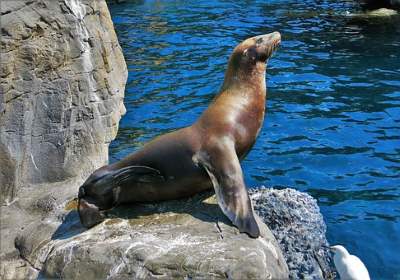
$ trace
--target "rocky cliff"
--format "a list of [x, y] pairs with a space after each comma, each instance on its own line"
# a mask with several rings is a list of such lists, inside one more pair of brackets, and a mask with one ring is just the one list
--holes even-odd
[[70, 205], [74, 207], [74, 201], [54, 211], [49, 218], [25, 229], [16, 241], [16, 245], [24, 258], [39, 272], [42, 278], [83, 279], [210, 279], [288, 279], [288, 268], [276, 240], [264, 223], [260, 221], [262, 237], [255, 239], [250, 238], [245, 234], [240, 234], [224, 215], [217, 204], [214, 196], [208, 197], [213, 194], [205, 193], [186, 199], [149, 204], [120, 207], [108, 214], [109, 219], [89, 230], [82, 229], [75, 210], [69, 211]]
[[124, 112], [123, 97], [127, 73], [126, 66], [105, 1], [91, 0], [46, 0], [26, 1], [2, 1], [1, 10], [1, 82], [2, 92], [0, 106], [0, 164], [1, 168], [0, 177], [1, 186], [0, 199], [2, 204], [10, 203], [18, 194], [22, 187], [34, 187], [39, 184], [58, 182], [77, 177], [81, 178], [107, 162], [108, 154], [108, 145], [117, 133], [119, 119]]
[[14, 0], [1, 2], [1, 75], [0, 114], [0, 154], [1, 254], [0, 278], [5, 265], [4, 258], [16, 257], [13, 240], [17, 232], [31, 222], [38, 220], [55, 206], [77, 192], [78, 186], [87, 175], [108, 161], [108, 145], [117, 133], [119, 119], [125, 111], [123, 103], [124, 88], [127, 77], [127, 68], [116, 36], [105, 0]]

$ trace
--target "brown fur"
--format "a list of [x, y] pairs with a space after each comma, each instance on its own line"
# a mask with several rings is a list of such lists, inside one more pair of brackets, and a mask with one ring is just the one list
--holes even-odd
[[253, 145], [263, 123], [265, 109], [266, 91], [265, 79], [266, 61], [280, 42], [280, 35], [276, 32], [247, 39], [236, 47], [230, 58], [221, 90], [210, 105], [193, 125], [155, 138], [138, 151], [115, 163], [101, 168], [92, 174], [80, 189], [80, 202], [78, 207], [82, 223], [89, 227], [100, 221], [100, 214], [95, 219], [93, 212], [110, 208], [121, 203], [146, 202], [174, 199], [191, 195], [210, 188], [214, 186], [221, 209], [242, 232], [246, 232], [253, 237], [257, 237], [259, 232], [245, 186], [239, 160], [244, 158]]

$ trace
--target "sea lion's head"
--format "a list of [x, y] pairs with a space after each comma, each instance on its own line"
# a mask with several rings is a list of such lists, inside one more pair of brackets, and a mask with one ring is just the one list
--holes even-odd
[[[281, 43], [281, 36], [279, 32], [274, 32], [267, 34], [261, 35], [249, 38], [245, 40], [236, 46], [230, 57], [227, 70], [225, 74], [223, 89], [233, 86], [238, 82], [242, 84], [247, 80], [253, 82], [257, 81], [264, 82], [264, 77], [266, 68], [266, 64], [268, 60]], [[254, 79], [254, 75], [259, 76], [261, 79]]]
[[265, 63], [269, 57], [270, 57], [280, 44], [281, 40], [281, 36], [279, 32], [274, 32], [267, 34], [261, 35], [249, 38], [245, 40], [237, 46], [234, 50], [231, 58], [242, 64], [254, 64], [258, 62]]
[[109, 208], [112, 203], [112, 197], [113, 177], [111, 173], [107, 171], [106, 166], [97, 170], [92, 174], [88, 178], [79, 189], [78, 198], [78, 211], [81, 222], [83, 226], [89, 228], [103, 221], [105, 217], [101, 210]]

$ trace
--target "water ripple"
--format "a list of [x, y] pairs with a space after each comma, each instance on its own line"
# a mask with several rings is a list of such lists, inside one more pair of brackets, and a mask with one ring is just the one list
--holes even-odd
[[283, 34], [282, 46], [269, 62], [267, 73], [268, 78], [268, 95], [266, 120], [256, 145], [243, 163], [246, 182], [250, 186], [268, 185], [278, 187], [288, 186], [309, 192], [318, 199], [328, 226], [328, 237], [331, 242], [344, 244], [366, 262], [373, 279], [391, 279], [400, 274], [400, 259], [396, 248], [400, 247], [400, 78], [399, 48], [400, 44], [400, 18], [382, 19], [351, 18], [345, 15], [355, 9], [355, 1], [273, 0], [263, 1], [128, 1], [124, 4], [110, 5], [113, 20], [128, 66], [129, 73], [125, 101], [128, 112], [121, 122], [117, 138], [110, 146], [110, 161], [117, 160], [140, 147], [147, 141], [157, 135], [191, 124], [207, 106], [221, 85], [228, 56], [235, 45], [246, 37], [278, 30]]

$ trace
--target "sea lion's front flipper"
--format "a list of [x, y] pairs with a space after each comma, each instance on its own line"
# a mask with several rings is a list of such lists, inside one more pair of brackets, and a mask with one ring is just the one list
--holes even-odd
[[146, 166], [132, 165], [116, 170], [112, 175], [115, 180], [117, 185], [127, 180], [136, 182], [145, 183], [159, 183], [165, 181], [165, 178], [161, 174], [159, 170]]
[[89, 228], [103, 221], [106, 217], [104, 211], [111, 209], [118, 204], [121, 186], [132, 184], [151, 184], [164, 182], [165, 179], [159, 170], [146, 166], [132, 165], [112, 170], [112, 169], [102, 168], [93, 173], [89, 179], [79, 188], [78, 199], [79, 197], [78, 207], [78, 211], [81, 222], [85, 227]]
[[245, 232], [250, 236], [256, 238], [260, 235], [260, 231], [254, 215], [252, 205], [246, 189], [239, 160], [233, 147], [233, 143], [226, 143], [228, 144], [219, 145], [201, 152], [194, 159], [199, 164], [204, 167], [210, 177], [213, 184], [219, 205], [224, 213], [241, 232]]

